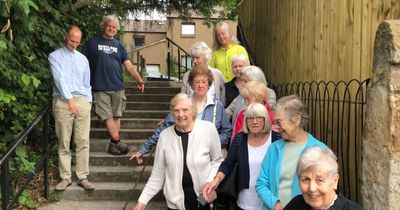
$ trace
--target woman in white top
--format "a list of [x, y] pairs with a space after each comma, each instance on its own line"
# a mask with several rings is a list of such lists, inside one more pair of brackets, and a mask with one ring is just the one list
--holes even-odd
[[206, 185], [204, 194], [212, 193], [218, 186], [225, 177], [229, 174], [236, 163], [238, 164], [237, 184], [239, 193], [236, 203], [239, 209], [254, 210], [260, 210], [263, 204], [262, 200], [259, 199], [256, 192], [255, 185], [260, 169], [262, 161], [270, 144], [279, 138], [278, 137], [277, 133], [272, 131], [268, 113], [263, 104], [257, 103], [249, 105], [245, 112], [245, 117], [243, 131], [236, 136], [229, 150], [228, 155], [219, 168], [218, 172], [213, 181]]
[[[140, 196], [137, 204], [133, 210], [143, 210], [148, 202], [163, 188], [163, 192], [169, 209], [196, 209], [201, 210], [210, 209], [209, 205], [202, 206], [197, 202], [197, 198], [203, 190], [204, 185], [212, 180], [216, 173], [222, 160], [221, 148], [218, 133], [215, 127], [211, 122], [200, 120], [196, 120], [197, 116], [197, 110], [196, 105], [190, 97], [185, 94], [177, 94], [171, 101], [171, 109], [175, 121], [175, 125], [169, 127], [161, 132], [156, 151], [153, 169], [150, 177]], [[210, 202], [213, 198], [205, 196], [205, 200]]]

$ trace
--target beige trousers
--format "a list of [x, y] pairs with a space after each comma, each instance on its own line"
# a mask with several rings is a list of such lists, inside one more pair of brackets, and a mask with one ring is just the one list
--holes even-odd
[[71, 179], [71, 157], [70, 144], [72, 133], [75, 144], [76, 142], [76, 174], [79, 180], [87, 178], [89, 174], [89, 147], [90, 119], [91, 104], [87, 100], [85, 96], [76, 96], [74, 98], [79, 109], [79, 114], [73, 115], [69, 112], [67, 102], [60, 97], [54, 97], [52, 103], [55, 122], [56, 135], [57, 135], [59, 143], [58, 151], [59, 157], [59, 170], [61, 179]]

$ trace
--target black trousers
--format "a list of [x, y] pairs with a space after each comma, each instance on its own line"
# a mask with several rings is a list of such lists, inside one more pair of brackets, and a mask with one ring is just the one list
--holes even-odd
[[[210, 210], [210, 205], [208, 204], [204, 206], [201, 205], [197, 200], [197, 196], [193, 188], [188, 188], [184, 187], [184, 191], [185, 201], [184, 200], [186, 210]], [[168, 208], [168, 210], [174, 210], [176, 209], [172, 209]]]

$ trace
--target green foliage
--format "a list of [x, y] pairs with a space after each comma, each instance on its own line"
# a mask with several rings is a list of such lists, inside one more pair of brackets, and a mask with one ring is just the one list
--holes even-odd
[[38, 198], [34, 198], [34, 197], [30, 191], [24, 190], [18, 200], [19, 205], [27, 208], [23, 208], [25, 209], [37, 209], [42, 199]]
[[29, 173], [33, 173], [35, 169], [35, 163], [31, 162], [32, 156], [28, 156], [28, 150], [26, 146], [22, 145], [18, 147], [17, 148], [15, 152], [17, 157], [13, 157], [15, 161], [10, 162], [10, 172], [13, 176], [17, 177], [21, 177]]

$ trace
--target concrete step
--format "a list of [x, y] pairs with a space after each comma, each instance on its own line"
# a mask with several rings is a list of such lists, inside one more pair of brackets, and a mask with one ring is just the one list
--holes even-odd
[[[90, 142], [90, 152], [104, 152], [107, 150], [110, 139], [91, 139]], [[122, 141], [127, 144], [131, 146], [131, 152], [133, 152], [138, 151], [143, 144], [148, 140], [146, 139], [123, 139]]]
[[145, 93], [147, 94], [126, 94], [127, 100], [127, 101], [136, 102], [170, 102], [170, 100], [176, 95], [174, 94], [149, 94]]
[[[82, 187], [78, 186], [75, 181], [64, 191], [60, 193], [62, 200], [81, 201], [98, 201], [100, 200], [105, 201], [109, 200], [118, 201], [123, 201], [127, 200], [132, 190], [134, 185], [134, 180], [130, 183], [122, 182], [91, 182], [95, 185], [96, 189], [92, 191], [85, 191]], [[145, 182], [140, 182], [137, 186], [135, 190], [133, 191], [133, 195], [131, 200], [137, 200], [141, 192], [145, 185]], [[163, 201], [164, 197], [161, 190], [151, 201]]]
[[149, 118], [164, 119], [170, 112], [168, 107], [168, 110], [126, 110], [123, 115], [123, 117], [128, 118]]
[[[121, 128], [128, 128], [147, 129], [155, 129], [158, 127], [158, 123], [163, 119], [153, 119], [133, 118], [121, 118]], [[104, 121], [99, 119], [95, 119], [91, 121], [91, 127], [94, 128], [102, 128], [106, 125], [104, 125]]]
[[[181, 82], [173, 81], [146, 81], [145, 84], [145, 89], [149, 87], [172, 87], [181, 88], [182, 83]], [[137, 85], [136, 81], [125, 81], [125, 88], [136, 88], [137, 90], [136, 85]]]
[[[176, 94], [180, 92], [181, 90], [181, 88], [173, 87], [145, 87], [144, 94]], [[125, 91], [126, 94], [130, 94], [137, 93], [137, 94], [141, 93], [136, 87], [132, 86], [128, 86]]]
[[[129, 166], [133, 168], [134, 167], [138, 165], [136, 161], [134, 160], [129, 160], [129, 159], [132, 154], [132, 152], [127, 154], [128, 155], [113, 155], [109, 154], [104, 151], [105, 152], [90, 152], [89, 162], [90, 166]], [[152, 156], [149, 161], [149, 165], [153, 165], [154, 161], [154, 156]], [[146, 158], [149, 156], [147, 155], [144, 157]]]
[[[125, 139], [146, 139], [154, 133], [154, 129], [120, 129], [120, 137], [122, 140]], [[90, 139], [105, 139], [109, 138], [109, 135], [107, 130], [105, 129], [107, 128], [91, 128], [90, 135]]]
[[168, 102], [127, 102], [126, 105], [126, 109], [129, 110], [152, 110], [156, 111], [161, 110], [169, 110], [170, 108], [170, 103]]
[[[126, 208], [124, 209], [125, 201], [102, 201], [98, 200], [94, 201], [73, 201], [64, 200], [53, 203], [47, 203], [37, 209], [40, 210], [121, 210], [132, 210], [136, 204], [136, 200], [129, 202]], [[165, 201], [151, 201], [146, 205], [146, 209], [151, 210], [163, 210], [167, 209], [167, 205], [166, 205]]]
[[[90, 174], [88, 178], [91, 182], [125, 182], [129, 183], [136, 182], [140, 175], [143, 169], [144, 169], [143, 174], [139, 181], [146, 183], [151, 174], [152, 168], [150, 165], [144, 168], [145, 166], [141, 165], [139, 166], [90, 166]], [[73, 178], [74, 182], [78, 180], [74, 174]], [[75, 166], [70, 170], [75, 171]]]

